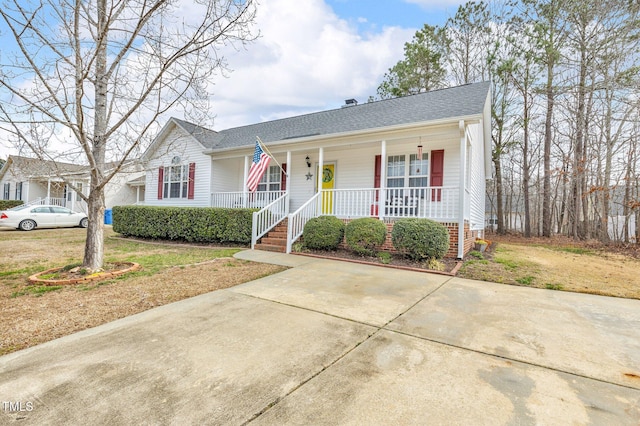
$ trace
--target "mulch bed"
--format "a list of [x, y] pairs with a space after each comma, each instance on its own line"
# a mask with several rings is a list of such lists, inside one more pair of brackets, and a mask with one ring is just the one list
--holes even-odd
[[372, 256], [361, 256], [345, 249], [340, 249], [333, 251], [309, 250], [302, 252], [296, 252], [292, 254], [333, 259], [363, 264], [367, 264], [386, 267], [424, 272], [436, 273], [453, 276], [463, 263], [455, 259], [439, 259], [444, 266], [444, 271], [429, 269], [426, 262], [417, 262], [399, 255], [392, 254], [389, 259], [389, 263], [383, 263], [380, 257]]

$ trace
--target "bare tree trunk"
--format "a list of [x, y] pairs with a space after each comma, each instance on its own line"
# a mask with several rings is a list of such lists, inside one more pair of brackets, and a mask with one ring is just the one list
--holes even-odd
[[574, 187], [573, 200], [574, 220], [572, 232], [573, 238], [578, 239], [585, 239], [585, 229], [587, 217], [585, 217], [583, 209], [584, 185], [585, 174], [584, 141], [585, 109], [586, 73], [586, 46], [581, 43], [580, 50], [580, 66], [578, 88], [578, 102], [576, 114], [576, 138], [574, 154]]
[[103, 219], [105, 208], [104, 192], [101, 188], [105, 163], [105, 150], [107, 122], [107, 92], [108, 88], [107, 61], [107, 48], [108, 32], [106, 8], [106, 0], [97, 0], [97, 21], [95, 77], [95, 110], [93, 142], [90, 156], [92, 160], [91, 181], [91, 189], [88, 201], [88, 214], [89, 222], [83, 262], [83, 266], [93, 271], [102, 268], [104, 252], [103, 247], [104, 230]]
[[551, 210], [551, 155], [552, 133], [552, 122], [554, 102], [553, 75], [553, 71], [554, 65], [553, 61], [549, 61], [547, 65], [547, 71], [546, 94], [547, 104], [545, 122], [544, 153], [543, 159], [544, 165], [543, 198], [543, 222], [542, 237], [551, 237], [551, 221], [552, 217]]
[[522, 183], [524, 202], [524, 236], [528, 238], [531, 237], [531, 226], [530, 203], [529, 185], [530, 179], [529, 146], [529, 115], [528, 72], [528, 66], [527, 68], [527, 74], [525, 77], [525, 85], [523, 93], [523, 174], [523, 183]]
[[495, 170], [496, 197], [497, 211], [497, 233], [502, 235], [506, 233], [504, 221], [505, 216], [504, 213], [504, 197], [502, 179], [502, 171], [500, 155], [494, 155], [493, 159]]

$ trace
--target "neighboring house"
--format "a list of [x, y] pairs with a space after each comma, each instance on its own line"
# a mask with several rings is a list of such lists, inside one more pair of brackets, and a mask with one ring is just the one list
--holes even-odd
[[[254, 215], [253, 245], [281, 221], [288, 220], [287, 252], [299, 237], [306, 221], [319, 215], [333, 215], [347, 220], [360, 217], [379, 217], [391, 226], [394, 220], [405, 217], [423, 217], [439, 221], [449, 228], [451, 237], [450, 257], [463, 257], [484, 230], [485, 182], [490, 174], [490, 83], [472, 84], [261, 123], [215, 132], [175, 118], [170, 119], [142, 158], [147, 171], [145, 204], [173, 206], [255, 207], [262, 210]], [[248, 193], [245, 185], [257, 137], [263, 141], [274, 158], [256, 193]]]
[[[11, 155], [0, 171], [0, 198], [7, 200], [21, 200], [28, 204], [53, 204], [67, 207], [75, 211], [87, 212], [86, 202], [76, 192], [88, 193], [90, 180], [87, 166], [54, 161], [49, 161]], [[116, 174], [110, 183], [105, 186], [105, 200], [107, 209], [119, 204], [133, 204], [144, 199], [144, 189], [140, 190], [140, 177], [144, 175], [136, 165], [132, 163]]]

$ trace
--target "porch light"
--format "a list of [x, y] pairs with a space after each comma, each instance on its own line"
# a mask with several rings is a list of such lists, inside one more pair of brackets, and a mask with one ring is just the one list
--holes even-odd
[[308, 168], [312, 168], [311, 167], [310, 157], [308, 156], [306, 156], [305, 160]]

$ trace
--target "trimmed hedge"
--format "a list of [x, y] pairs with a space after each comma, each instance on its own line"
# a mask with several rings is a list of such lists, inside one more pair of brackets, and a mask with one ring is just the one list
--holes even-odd
[[400, 253], [415, 260], [436, 259], [442, 259], [446, 254], [450, 245], [448, 229], [443, 225], [437, 222], [427, 219], [410, 218], [406, 219], [401, 219], [395, 222], [392, 232], [392, 243], [395, 249]]
[[24, 204], [24, 201], [20, 200], [0, 200], [0, 210], [7, 210]]
[[311, 249], [324, 250], [336, 250], [338, 246], [342, 241], [344, 236], [344, 231], [345, 225], [341, 220], [333, 216], [320, 216], [309, 220], [305, 225], [303, 231], [303, 236], [304, 246]]
[[196, 208], [190, 207], [123, 206], [114, 206], [112, 210], [114, 231], [123, 235], [144, 238], [176, 240], [182, 240], [190, 242], [213, 243], [230, 243], [251, 244], [251, 226], [253, 209]]
[[363, 256], [372, 256], [376, 254], [378, 250], [384, 243], [386, 239], [387, 229], [386, 225], [380, 220], [376, 218], [360, 218], [350, 221], [345, 228], [345, 238], [347, 246], [356, 253]]

